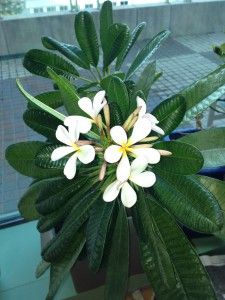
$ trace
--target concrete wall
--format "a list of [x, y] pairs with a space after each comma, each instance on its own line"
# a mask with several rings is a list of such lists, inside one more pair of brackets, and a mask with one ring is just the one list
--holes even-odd
[[[225, 1], [214, 1], [210, 2], [187, 3], [173, 4], [160, 4], [143, 7], [133, 7], [116, 9], [114, 12], [115, 16], [115, 21], [126, 23], [133, 29], [138, 23], [144, 21], [148, 23], [142, 37], [143, 39], [151, 37], [164, 29], [169, 29], [174, 36], [190, 34], [199, 34], [215, 32], [220, 32], [225, 30]], [[41, 36], [46, 35], [57, 38], [58, 40], [70, 43], [75, 43], [74, 24], [74, 14], [61, 14], [50, 16], [41, 16], [33, 18], [21, 18], [9, 20], [4, 20], [0, 21], [0, 56], [23, 53], [32, 48], [41, 48]], [[97, 29], [99, 27], [98, 16], [98, 12], [94, 10], [93, 14]]]

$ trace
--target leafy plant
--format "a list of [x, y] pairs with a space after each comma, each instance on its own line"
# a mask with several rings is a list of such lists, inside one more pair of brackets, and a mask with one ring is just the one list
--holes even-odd
[[[34, 182], [19, 202], [20, 213], [27, 219], [38, 220], [37, 228], [41, 233], [60, 226], [54, 238], [42, 250], [43, 261], [38, 267], [36, 276], [41, 276], [50, 266], [50, 288], [46, 299], [53, 299], [65, 275], [82, 254], [88, 259], [90, 269], [97, 273], [104, 265], [107, 269], [106, 276], [105, 299], [122, 300], [126, 292], [129, 273], [129, 236], [128, 215], [133, 219], [140, 245], [140, 258], [145, 272], [156, 293], [157, 299], [216, 299], [211, 282], [194, 249], [181, 229], [183, 225], [197, 231], [224, 237], [224, 216], [223, 212], [225, 188], [225, 184], [214, 180], [208, 181], [204, 176], [196, 175], [204, 166], [218, 166], [225, 162], [224, 128], [208, 130], [192, 134], [178, 141], [164, 141], [164, 137], [178, 127], [183, 120], [194, 118], [201, 110], [215, 101], [214, 93], [225, 84], [225, 65], [222, 66], [177, 94], [158, 105], [151, 114], [147, 114], [145, 101], [154, 82], [159, 76], [151, 57], [169, 33], [165, 30], [152, 38], [137, 54], [127, 72], [121, 70], [126, 57], [144, 28], [144, 23], [140, 24], [131, 32], [127, 25], [113, 22], [112, 3], [108, 0], [103, 4], [100, 14], [100, 33], [98, 37], [92, 17], [88, 12], [77, 13], [75, 20], [75, 31], [79, 47], [63, 43], [49, 37], [42, 38], [43, 45], [50, 51], [31, 50], [25, 55], [24, 66], [33, 73], [51, 78], [57, 90], [32, 97], [17, 80], [18, 87], [29, 103], [24, 116], [25, 123], [34, 130], [46, 137], [46, 142], [24, 142], [9, 146], [6, 152], [6, 158], [11, 166], [21, 174], [34, 178]], [[82, 68], [91, 74], [89, 78], [81, 76]], [[139, 78], [134, 78], [139, 69], [143, 69]], [[67, 60], [51, 51], [59, 51]], [[100, 50], [102, 50], [103, 64], [100, 63]], [[65, 114], [56, 110], [62, 106]], [[87, 97], [95, 97], [93, 102]]]

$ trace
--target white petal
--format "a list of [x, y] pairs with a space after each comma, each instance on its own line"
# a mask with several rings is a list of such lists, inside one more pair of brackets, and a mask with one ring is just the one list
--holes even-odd
[[120, 144], [118, 145], [126, 144], [127, 142], [127, 136], [126, 131], [122, 128], [124, 127], [119, 126], [115, 126], [110, 130], [110, 134], [115, 143]]
[[117, 180], [113, 182], [105, 189], [105, 190], [103, 194], [103, 200], [106, 202], [110, 202], [116, 199], [119, 194], [120, 190], [122, 186], [118, 180]]
[[64, 121], [64, 125], [65, 125], [72, 128], [75, 126], [77, 127], [77, 131], [84, 134], [90, 131], [92, 124], [91, 120], [85, 117], [79, 116], [67, 116]]
[[136, 158], [131, 164], [131, 176], [135, 174], [139, 174], [145, 170], [148, 164], [148, 163], [147, 159], [143, 156], [140, 156]]
[[126, 154], [124, 154], [118, 165], [116, 173], [117, 179], [122, 182], [126, 181], [129, 177], [130, 176], [131, 168], [129, 160]]
[[82, 145], [77, 153], [78, 158], [83, 164], [87, 164], [93, 161], [95, 157], [95, 150], [93, 146], [89, 145], [84, 145], [83, 147]]
[[85, 97], [81, 98], [78, 102], [78, 105], [80, 108], [81, 109], [87, 114], [93, 118], [95, 117], [93, 106], [92, 100], [87, 97]]
[[93, 100], [93, 107], [95, 115], [96, 117], [102, 109], [107, 103], [106, 99], [105, 98], [105, 91], [99, 91], [95, 96]]
[[143, 118], [141, 119], [140, 119], [135, 123], [131, 137], [129, 138], [129, 142], [132, 144], [134, 144], [140, 141], [149, 135], [151, 131], [151, 123], [147, 120]]
[[122, 152], [120, 150], [121, 147], [117, 145], [112, 145], [110, 146], [106, 149], [104, 154], [104, 158], [107, 162], [112, 163], [118, 162], [122, 155]]
[[68, 130], [64, 127], [65, 126], [60, 125], [57, 127], [56, 134], [56, 138], [61, 142], [67, 145], [71, 146], [71, 145], [73, 142], [70, 137], [69, 134]]
[[54, 161], [58, 160], [67, 155], [75, 151], [73, 148], [74, 147], [68, 146], [61, 146], [63, 147], [59, 147], [54, 150], [51, 155], [51, 160]]
[[145, 115], [146, 113], [147, 108], [146, 103], [143, 99], [138, 96], [137, 96], [136, 100], [137, 104], [137, 107], [141, 107], [141, 109], [139, 113], [140, 118], [141, 117]]
[[76, 171], [76, 165], [77, 157], [77, 153], [76, 153], [72, 155], [68, 160], [64, 168], [64, 175], [69, 179], [73, 179], [75, 177]]
[[158, 126], [157, 125], [153, 125], [152, 128], [152, 130], [162, 135], [165, 135], [165, 132], [162, 130], [164, 129], [162, 129]]
[[149, 113], [146, 113], [143, 117], [149, 120], [152, 124], [152, 125], [156, 124], [160, 123], [159, 122], [155, 116]]
[[139, 186], [143, 187], [145, 188], [150, 187], [154, 185], [156, 181], [156, 177], [154, 173], [150, 171], [146, 171], [138, 174], [132, 174], [129, 179], [130, 180]]
[[123, 184], [121, 192], [121, 199], [124, 206], [129, 208], [133, 206], [136, 202], [137, 201], [137, 197], [136, 193], [132, 187], [131, 187], [129, 183], [127, 183], [127, 182]]
[[153, 148], [140, 148], [134, 149], [133, 147], [132, 151], [137, 157], [142, 156], [144, 156], [147, 160], [149, 164], [155, 164], [159, 162], [160, 160], [160, 155], [159, 151]]

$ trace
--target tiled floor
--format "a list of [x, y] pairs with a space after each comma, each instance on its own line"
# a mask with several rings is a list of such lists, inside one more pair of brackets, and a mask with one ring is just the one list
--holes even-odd
[[[7, 59], [0, 60], [0, 132], [1, 136], [0, 143], [0, 215], [15, 211], [19, 199], [31, 180], [18, 174], [4, 161], [4, 152], [6, 147], [10, 144], [21, 141], [42, 138], [25, 126], [22, 120], [22, 115], [26, 105], [26, 101], [17, 89], [15, 82], [15, 78], [20, 77], [22, 82], [26, 89], [34, 95], [42, 92], [52, 90], [52, 85], [50, 80], [31, 75], [22, 67], [22, 58]], [[179, 37], [175, 39], [170, 38], [159, 50], [155, 56], [157, 60], [157, 67], [158, 71], [163, 71], [163, 76], [155, 83], [150, 94], [149, 101], [149, 109], [151, 109], [161, 101], [166, 98], [179, 91], [196, 80], [200, 78], [217, 67], [217, 65], [222, 63], [212, 51], [212, 45], [217, 44], [222, 44], [225, 40], [225, 33], [212, 34]], [[129, 56], [127, 60], [127, 67], [131, 58], [134, 57], [134, 50]], [[187, 124], [183, 126], [191, 126]]]

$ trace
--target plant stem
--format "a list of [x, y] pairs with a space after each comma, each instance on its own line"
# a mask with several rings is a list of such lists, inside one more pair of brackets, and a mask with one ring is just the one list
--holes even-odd
[[102, 77], [100, 71], [98, 67], [96, 67], [96, 70], [100, 80], [102, 79]]
[[93, 71], [93, 70], [90, 69], [89, 71], [90, 71], [95, 80], [99, 83], [99, 79], [98, 78]]

